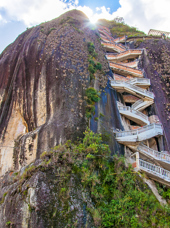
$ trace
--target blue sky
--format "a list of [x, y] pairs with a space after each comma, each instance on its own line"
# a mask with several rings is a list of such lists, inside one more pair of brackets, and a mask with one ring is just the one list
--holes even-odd
[[100, 0], [96, 1], [92, 0], [80, 0], [79, 3], [82, 6], [88, 6], [93, 10], [94, 10], [98, 7], [106, 6], [104, 7], [109, 8], [110, 8], [111, 13], [112, 13], [117, 10], [120, 6], [119, 1], [117, 0], [106, 0], [108, 1]]
[[75, 8], [83, 11], [89, 18], [93, 22], [100, 18], [105, 18], [109, 20], [113, 20], [117, 16], [123, 17], [126, 23], [131, 26], [134, 26], [146, 33], [148, 32], [150, 28], [155, 29], [166, 31], [170, 31], [169, 20], [170, 22], [170, 15], [169, 11], [170, 7], [170, 0], [104, 0], [38, 0], [0, 0], [0, 54], [5, 47], [15, 40], [18, 35], [24, 31], [25, 31], [27, 27], [31, 27], [39, 24], [43, 22], [48, 21], [59, 16], [63, 13], [67, 11]]

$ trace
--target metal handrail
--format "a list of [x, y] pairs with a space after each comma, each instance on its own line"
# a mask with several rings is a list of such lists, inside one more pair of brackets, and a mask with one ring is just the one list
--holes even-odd
[[142, 152], [146, 153], [152, 156], [156, 159], [159, 160], [166, 161], [170, 162], [170, 155], [165, 152], [167, 151], [164, 151], [160, 152], [152, 149], [144, 145], [140, 145], [137, 147], [137, 151], [138, 150]]
[[127, 82], [120, 80], [113, 80], [112, 78], [111, 83], [112, 84], [122, 84], [126, 87], [130, 88], [144, 94], [145, 95], [146, 95], [152, 98], [153, 100], [154, 98], [154, 94], [151, 92], [141, 88], [137, 86], [131, 84]]
[[166, 180], [169, 181], [170, 181], [170, 171], [164, 169], [160, 167], [145, 161], [141, 159], [139, 159], [139, 168], [144, 169], [142, 170], [150, 171], [150, 172], [155, 174], [157, 176], [161, 177], [161, 178]]
[[143, 71], [142, 70], [134, 69], [130, 67], [117, 63], [114, 63], [110, 62], [110, 67], [116, 68], [120, 70], [126, 71], [136, 74], [141, 74], [139, 75], [143, 76]]
[[122, 36], [124, 37], [119, 37], [114, 39], [115, 43], [118, 39], [118, 41], [125, 40], [126, 40], [126, 36]]
[[113, 38], [111, 33], [109, 32], [111, 31], [107, 31], [104, 29], [99, 28], [98, 31], [104, 34], [105, 35], [109, 36]]
[[110, 43], [114, 42], [114, 39], [111, 37], [105, 36], [107, 35], [100, 34], [100, 38], [104, 40], [105, 42]]
[[98, 29], [103, 29], [109, 32], [110, 32], [110, 29], [105, 26], [101, 25], [97, 26], [100, 28]]
[[[101, 42], [102, 45], [104, 45], [108, 46], [117, 48], [118, 50], [122, 50], [123, 49], [122, 53], [126, 48], [122, 45], [118, 44], [117, 44], [113, 42], [106, 42], [108, 43]], [[108, 45], [108, 44], [109, 44], [110, 45]]]
[[139, 111], [135, 110], [130, 107], [126, 106], [119, 106], [118, 104], [118, 109], [124, 111], [128, 111], [134, 114], [139, 116], [148, 121], [149, 121], [148, 118], [149, 117]]
[[125, 66], [132, 67], [136, 67], [139, 61], [136, 59], [136, 60], [129, 62], [126, 63], [122, 62], [116, 62], [119, 64]]
[[135, 79], [131, 79], [127, 81], [127, 82], [131, 84], [134, 83], [138, 83], [149, 84], [150, 86], [150, 79], [142, 78], [133, 78]]
[[133, 109], [136, 109], [134, 108], [141, 104], [146, 102], [141, 99], [139, 100], [137, 100], [132, 106]]
[[129, 54], [135, 53], [142, 54], [143, 50], [144, 49], [136, 49], [138, 50], [134, 49], [128, 49], [130, 50], [126, 50], [120, 53], [108, 53], [107, 52], [106, 57], [110, 55], [111, 56], [115, 56], [117, 59], [118, 55], [119, 57], [125, 54], [125, 55], [131, 53]]
[[138, 128], [138, 129], [126, 131], [118, 132], [116, 132], [116, 137], [123, 137], [131, 135], [137, 135], [141, 133], [145, 132], [152, 129], [157, 129], [155, 128], [163, 130], [162, 129], [162, 125], [160, 124], [154, 124], [156, 123], [148, 125], [147, 125], [143, 127]]

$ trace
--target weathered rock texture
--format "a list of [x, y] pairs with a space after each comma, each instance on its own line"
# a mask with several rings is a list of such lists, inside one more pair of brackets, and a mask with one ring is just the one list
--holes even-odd
[[[87, 125], [87, 121], [85, 117], [85, 90], [90, 86], [94, 86], [97, 82], [97, 88], [105, 87], [108, 80], [109, 69], [104, 50], [100, 43], [96, 30], [91, 29], [89, 21], [85, 15], [79, 11], [73, 10], [51, 21], [29, 29], [19, 36], [14, 43], [8, 46], [0, 56], [0, 97], [1, 101], [0, 108], [0, 146], [1, 144], [0, 157], [1, 175], [10, 170], [18, 170], [38, 158], [43, 151], [47, 151], [52, 147], [69, 139], [73, 140], [82, 135]], [[96, 80], [90, 81], [88, 66], [89, 66], [88, 57], [89, 53], [87, 47], [87, 42], [93, 42], [98, 55], [96, 61], [102, 63], [102, 70], [96, 73]], [[113, 113], [113, 109], [109, 107], [115, 97], [114, 93], [109, 90], [102, 108], [105, 115], [110, 118]], [[120, 120], [118, 111], [114, 112], [115, 127], [121, 128]], [[112, 127], [113, 119], [107, 121], [107, 125]], [[112, 141], [112, 149], [116, 143]]]
[[160, 40], [156, 40], [152, 39], [153, 40], [148, 40], [141, 43], [139, 47], [142, 48], [146, 48], [144, 54], [142, 64], [146, 73], [148, 78], [150, 78], [151, 82], [151, 88], [155, 96], [155, 104], [152, 109], [148, 110], [152, 116], [156, 111], [156, 114], [159, 118], [163, 126], [166, 139], [164, 142], [165, 146], [167, 150], [170, 150], [170, 136], [169, 138], [170, 132], [170, 43], [169, 39], [165, 40], [161, 39]]
[[[46, 169], [34, 171], [32, 175], [28, 180], [20, 179], [20, 181], [14, 182], [14, 175], [12, 174], [4, 176], [3, 180], [0, 184], [1, 191], [0, 194], [1, 199], [0, 206], [0, 227], [25, 228], [29, 227], [34, 228], [61, 227], [93, 227], [94, 223], [90, 214], [87, 210], [87, 207], [92, 208], [94, 207], [89, 193], [85, 188], [84, 191], [80, 180], [77, 175], [71, 174], [67, 181], [68, 172], [62, 167], [60, 171], [58, 167], [52, 167], [49, 165]], [[38, 161], [34, 164], [39, 165], [40, 161]]]

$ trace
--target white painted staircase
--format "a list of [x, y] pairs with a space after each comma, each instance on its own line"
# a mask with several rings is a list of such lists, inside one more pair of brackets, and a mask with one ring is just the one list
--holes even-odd
[[120, 143], [126, 145], [131, 144], [129, 145], [135, 144], [142, 141], [147, 140], [154, 137], [159, 137], [157, 136], [163, 135], [163, 131], [162, 126], [161, 124], [154, 124], [156, 123], [148, 125], [141, 127], [135, 130], [123, 131], [119, 132], [115, 132], [116, 134], [116, 140]]
[[[111, 34], [108, 28], [100, 25], [99, 32], [101, 37], [104, 42], [101, 42], [105, 48], [107, 52], [113, 52], [105, 54], [107, 59], [108, 59], [109, 65], [113, 72], [120, 76], [115, 77], [117, 80], [110, 79], [110, 83], [113, 88], [117, 91], [121, 93], [125, 92], [134, 95], [140, 99], [134, 103], [131, 107], [123, 105], [122, 103], [118, 102], [118, 107], [120, 114], [140, 125], [146, 125], [135, 130], [123, 131], [114, 131], [116, 138], [118, 142], [127, 146], [134, 151], [138, 151], [130, 157], [136, 156], [136, 160], [132, 162], [132, 165], [136, 171], [144, 171], [147, 175], [149, 177], [163, 184], [170, 186], [170, 154], [167, 152], [162, 152], [156, 151], [140, 143], [143, 141], [151, 139], [149, 138], [158, 137], [163, 135], [163, 129], [161, 124], [155, 124], [157, 123], [150, 124], [149, 120], [147, 116], [140, 112], [146, 108], [154, 103], [154, 94], [151, 92], [146, 90], [150, 85], [150, 80], [145, 78], [144, 77], [144, 73], [142, 70], [136, 69], [138, 66], [138, 58], [142, 55], [143, 51], [142, 49], [128, 49], [120, 43], [126, 43], [126, 36], [119, 38], [114, 39]], [[160, 164], [160, 166], [155, 165], [154, 163]], [[140, 153], [142, 159], [138, 157]], [[127, 121], [126, 124], [130, 124]], [[149, 162], [145, 160], [151, 160]]]
[[129, 50], [125, 50], [119, 53], [108, 53], [106, 54], [106, 58], [110, 61], [115, 62], [119, 62], [129, 59], [134, 59], [140, 56], [143, 52], [143, 50], [139, 49], [131, 49]]
[[131, 84], [125, 81], [117, 80], [115, 80], [111, 79], [111, 86], [119, 92], [121, 93], [123, 92], [127, 92], [140, 98], [147, 98], [149, 100], [153, 100], [154, 98], [154, 94], [151, 92], [134, 85]]
[[114, 72], [118, 74], [125, 75], [125, 76], [127, 75], [135, 77], [143, 78], [144, 77], [143, 72], [142, 70], [135, 69], [131, 67], [125, 66], [119, 63], [118, 65], [118, 63], [114, 63], [110, 62], [110, 64], [109, 64], [111, 69], [115, 71]]
[[108, 42], [104, 43], [106, 42], [101, 42], [102, 45], [109, 51], [114, 51], [119, 53], [126, 50], [126, 48], [122, 45], [112, 42]]
[[142, 126], [145, 125], [149, 125], [150, 123], [147, 115], [145, 115], [142, 113], [131, 108], [132, 107], [122, 105], [120, 102], [116, 102], [118, 103], [118, 107], [120, 114], [124, 115], [125, 116], [129, 119]]
[[136, 159], [135, 161], [132, 161], [132, 167], [137, 171], [144, 171], [148, 176], [149, 177], [154, 180], [162, 184], [164, 184], [168, 186], [170, 186], [170, 171], [167, 170], [163, 168], [152, 163], [146, 161], [142, 159], [140, 159], [139, 154], [137, 151], [136, 153], [132, 155], [134, 157], [135, 155]]
[[151, 100], [143, 100], [141, 99], [137, 101], [132, 105], [132, 109], [136, 110], [141, 111], [148, 107], [154, 103], [154, 100], [149, 99]]
[[130, 84], [138, 86], [144, 88], [148, 88], [151, 84], [150, 83], [150, 79], [142, 78], [134, 78], [128, 81], [129, 84], [130, 82]]
[[148, 147], [143, 144], [139, 145], [138, 144], [137, 150], [138, 152], [147, 157], [151, 159], [153, 159], [157, 161], [162, 167], [168, 170], [170, 170], [170, 154], [166, 151], [164, 151], [160, 152], [152, 149]]

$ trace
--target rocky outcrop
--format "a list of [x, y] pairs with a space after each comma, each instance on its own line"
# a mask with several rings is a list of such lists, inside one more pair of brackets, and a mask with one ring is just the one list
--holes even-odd
[[[169, 88], [170, 78], [170, 55], [169, 57], [170, 51], [170, 43], [169, 39], [166, 40], [162, 39], [156, 40], [158, 39], [153, 39], [151, 40], [147, 40], [143, 42], [138, 46], [141, 48], [145, 48], [145, 50], [141, 64], [143, 66], [148, 78], [151, 80], [151, 88], [153, 92], [155, 95], [155, 104], [153, 108], [149, 110], [148, 110], [150, 115], [156, 114], [159, 118], [163, 126], [165, 135], [164, 145], [169, 152], [170, 148], [170, 136], [169, 138], [170, 132], [170, 86]], [[159, 149], [162, 150], [162, 148]]]
[[[10, 45], [6, 48], [0, 56], [0, 95], [1, 99], [0, 114], [0, 134], [1, 138], [0, 163], [1, 167], [0, 174], [1, 175], [10, 170], [18, 170], [38, 158], [43, 151], [47, 151], [56, 145], [64, 143], [68, 139], [75, 140], [77, 136], [81, 137], [88, 123], [85, 114], [85, 91], [89, 86], [93, 87], [96, 83], [99, 90], [107, 85], [109, 70], [108, 64], [105, 58], [105, 53], [96, 31], [90, 27], [89, 21], [85, 15], [79, 11], [73, 10], [51, 21], [29, 29], [22, 34]], [[102, 63], [102, 70], [95, 73], [95, 80], [90, 80], [90, 73], [88, 69], [89, 64], [88, 59], [89, 52], [87, 46], [88, 41], [94, 43], [96, 53], [97, 53], [96, 61]], [[106, 103], [102, 109], [107, 116], [111, 116], [114, 111], [110, 109], [105, 112], [105, 105], [109, 106], [111, 101], [115, 96], [113, 92], [109, 92], [105, 99]], [[116, 115], [117, 121], [114, 126], [120, 125], [119, 114], [117, 111]], [[113, 148], [115, 143], [111, 143]], [[110, 125], [110, 121], [106, 124]]]
[[[80, 227], [92, 227], [94, 223], [91, 215], [86, 208], [94, 208], [89, 192], [81, 186], [81, 180], [77, 176], [73, 174], [66, 180], [68, 174], [64, 170], [59, 174], [58, 170], [50, 165], [45, 170], [43, 169], [35, 170], [28, 179], [22, 178], [24, 175], [24, 170], [21, 171], [20, 181], [12, 182], [15, 178], [13, 174], [6, 175], [0, 185], [1, 191], [0, 196], [2, 200], [0, 202], [0, 227], [24, 228], [28, 227], [35, 228], [58, 227], [65, 227], [69, 226]], [[32, 166], [34, 170], [36, 165], [40, 165], [40, 161], [38, 161]]]

